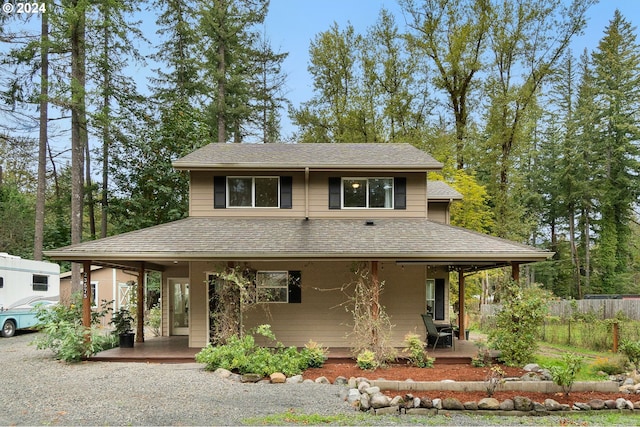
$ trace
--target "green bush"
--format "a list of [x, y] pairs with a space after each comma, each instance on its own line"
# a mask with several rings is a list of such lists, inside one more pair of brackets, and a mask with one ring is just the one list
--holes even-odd
[[436, 358], [429, 357], [428, 353], [425, 349], [426, 343], [420, 339], [420, 337], [416, 334], [410, 333], [404, 336], [404, 347], [402, 351], [409, 354], [408, 360], [411, 365], [421, 368], [432, 368]]
[[[209, 345], [196, 354], [196, 362], [205, 364], [205, 370], [213, 370], [221, 368], [242, 374], [250, 373], [267, 376], [275, 372], [280, 372], [287, 376], [299, 374], [309, 367], [320, 367], [326, 359], [325, 350], [318, 346], [314, 348], [306, 348], [299, 352], [296, 347], [285, 347], [278, 343], [275, 348], [269, 348], [258, 346], [253, 335], [248, 334], [242, 337], [231, 336], [224, 345], [215, 346]], [[269, 325], [262, 325], [251, 332], [269, 338], [276, 339]]]
[[623, 340], [619, 347], [619, 351], [623, 353], [629, 360], [629, 361], [637, 372], [640, 368], [640, 341]]
[[501, 351], [501, 359], [507, 366], [521, 366], [532, 361], [537, 349], [537, 342], [539, 338], [539, 331], [544, 319], [546, 312], [547, 293], [536, 286], [529, 286], [526, 291], [515, 282], [510, 282], [505, 287], [505, 293], [503, 297], [503, 309], [496, 314], [496, 323], [495, 328], [489, 332], [489, 342], [492, 347]]
[[362, 350], [357, 356], [356, 362], [358, 367], [363, 370], [375, 370], [379, 365], [375, 353], [369, 350]]
[[564, 393], [568, 396], [578, 373], [582, 368], [584, 357], [577, 355], [574, 353], [565, 353], [562, 358], [564, 365], [562, 366], [553, 366], [549, 369], [554, 383], [562, 387]]
[[600, 357], [596, 358], [594, 362], [590, 366], [591, 371], [594, 373], [603, 372], [608, 375], [614, 375], [619, 374], [625, 372], [626, 361], [623, 356], [618, 356], [613, 358], [605, 357]]
[[315, 342], [310, 340], [301, 351], [303, 355], [307, 361], [308, 367], [315, 368], [322, 367], [324, 363], [327, 359], [328, 350]]
[[478, 351], [476, 355], [472, 357], [471, 364], [475, 367], [481, 367], [490, 366], [492, 363], [492, 357], [489, 349], [484, 341], [478, 341], [474, 344], [478, 347]]
[[50, 349], [56, 358], [68, 362], [76, 362], [104, 350], [112, 348], [117, 345], [116, 339], [110, 334], [105, 334], [98, 326], [102, 317], [109, 311], [111, 302], [104, 301], [100, 310], [91, 313], [91, 328], [84, 327], [82, 323], [82, 301], [79, 295], [74, 295], [70, 306], [59, 304], [49, 307], [38, 307], [36, 314], [42, 333], [32, 342], [39, 349]]
[[161, 324], [162, 314], [161, 309], [159, 305], [155, 305], [154, 307], [150, 309], [146, 318], [145, 324], [149, 327], [154, 336], [160, 336], [161, 334], [160, 328]]

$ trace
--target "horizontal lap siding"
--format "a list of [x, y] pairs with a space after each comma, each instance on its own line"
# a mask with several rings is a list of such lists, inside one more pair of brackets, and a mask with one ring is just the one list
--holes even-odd
[[[304, 203], [305, 199], [304, 190], [304, 173], [265, 173], [261, 174], [248, 172], [219, 173], [207, 172], [191, 172], [190, 197], [190, 208], [189, 215], [193, 217], [231, 216], [250, 217], [267, 217], [271, 216], [282, 217], [304, 217]], [[215, 209], [213, 200], [214, 194], [213, 183], [214, 179], [214, 175], [237, 176], [259, 176], [263, 175], [268, 176], [293, 176], [293, 182], [292, 193], [293, 209], [266, 208], [237, 208]]]
[[[339, 288], [344, 284], [350, 282], [353, 278], [351, 271], [352, 264], [345, 262], [314, 262], [301, 265], [277, 263], [267, 264], [252, 264], [253, 269], [292, 270], [300, 269], [302, 273], [302, 304], [267, 304], [268, 312], [261, 308], [255, 308], [244, 316], [246, 330], [261, 324], [270, 324], [278, 340], [287, 346], [302, 346], [311, 340], [328, 347], [352, 347], [351, 339], [347, 337], [353, 324], [353, 319], [345, 304], [348, 298]], [[406, 333], [413, 332], [424, 335], [420, 314], [424, 312], [425, 289], [424, 282], [425, 278], [424, 267], [420, 266], [402, 268], [392, 263], [379, 263], [380, 279], [386, 282], [380, 301], [386, 309], [394, 326], [391, 338], [391, 346], [401, 346]], [[267, 344], [267, 340], [258, 340], [262, 344]]]
[[[426, 218], [426, 179], [424, 173], [397, 174], [377, 173], [359, 173], [317, 172], [310, 175], [310, 195], [309, 200], [311, 217], [338, 218], [365, 218], [374, 217], [378, 218], [389, 217]], [[407, 208], [403, 210], [389, 209], [341, 209], [329, 210], [328, 205], [328, 177], [341, 177], [407, 177]]]
[[441, 223], [446, 224], [448, 223], [448, 203], [434, 202], [430, 202], [429, 204], [428, 219], [432, 221]]

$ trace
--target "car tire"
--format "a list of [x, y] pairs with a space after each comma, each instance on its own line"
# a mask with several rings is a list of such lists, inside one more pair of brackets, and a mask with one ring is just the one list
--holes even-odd
[[15, 323], [11, 320], [6, 320], [0, 331], [0, 335], [2, 335], [2, 337], [11, 337], [15, 334], [16, 328], [16, 327]]

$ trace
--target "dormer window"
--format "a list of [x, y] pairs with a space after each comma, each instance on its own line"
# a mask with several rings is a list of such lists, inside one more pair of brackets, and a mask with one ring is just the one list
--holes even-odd
[[394, 178], [342, 178], [342, 208], [371, 208], [392, 209], [394, 206]]

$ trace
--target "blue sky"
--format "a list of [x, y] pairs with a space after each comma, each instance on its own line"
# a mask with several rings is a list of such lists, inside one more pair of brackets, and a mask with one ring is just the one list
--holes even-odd
[[[312, 97], [312, 81], [307, 69], [309, 62], [308, 46], [318, 33], [325, 31], [335, 22], [343, 29], [350, 22], [358, 33], [363, 33], [376, 22], [380, 9], [384, 7], [396, 14], [398, 26], [402, 30], [405, 24], [396, 0], [271, 0], [266, 25], [266, 34], [270, 38], [273, 49], [290, 53], [284, 63], [283, 69], [288, 75], [288, 91], [287, 96], [296, 107]], [[575, 55], [579, 56], [585, 48], [593, 51], [601, 38], [606, 26], [612, 18], [615, 10], [619, 9], [625, 18], [638, 28], [640, 24], [640, 0], [601, 0], [601, 2], [591, 7], [588, 13], [589, 17], [584, 34], [574, 39], [572, 49]], [[285, 117], [283, 136], [289, 135], [293, 129]], [[636, 27], [636, 32], [640, 43], [640, 34]]]

